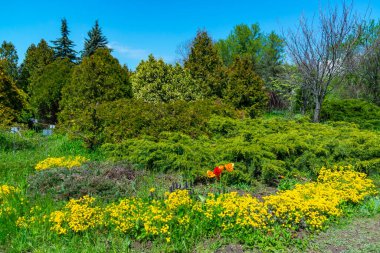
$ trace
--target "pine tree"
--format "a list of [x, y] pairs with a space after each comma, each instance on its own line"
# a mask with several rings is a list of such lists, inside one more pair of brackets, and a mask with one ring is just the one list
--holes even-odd
[[68, 35], [69, 37], [70, 32], [68, 28], [66, 19], [64, 17], [61, 22], [61, 37], [56, 40], [51, 42], [54, 44], [53, 48], [55, 53], [55, 57], [58, 58], [65, 59], [63, 58], [68, 58], [71, 62], [75, 62], [77, 58], [76, 55], [77, 52], [72, 48], [76, 45], [69, 39]]
[[98, 20], [96, 20], [95, 25], [88, 33], [88, 37], [89, 38], [85, 39], [84, 49], [82, 53], [82, 58], [87, 57], [93, 54], [97, 49], [102, 48], [108, 48], [107, 46], [108, 42], [107, 38], [102, 34], [102, 31], [98, 23]]

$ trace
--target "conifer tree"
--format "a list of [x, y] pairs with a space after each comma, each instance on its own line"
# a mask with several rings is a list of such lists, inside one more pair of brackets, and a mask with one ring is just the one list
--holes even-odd
[[98, 23], [97, 19], [94, 26], [88, 33], [88, 38], [85, 39], [84, 49], [82, 53], [82, 58], [87, 57], [93, 54], [97, 49], [102, 48], [108, 48], [107, 46], [108, 42], [107, 38], [102, 34], [102, 31]]
[[191, 75], [196, 81], [200, 87], [200, 88], [206, 97], [210, 97], [215, 96], [221, 97], [222, 88], [221, 84], [222, 72], [222, 62], [211, 38], [206, 31], [199, 30], [197, 34], [191, 45], [190, 53], [188, 57], [184, 63], [184, 67], [189, 70]]
[[76, 55], [76, 51], [72, 48], [76, 45], [69, 38], [70, 31], [69, 30], [67, 25], [67, 21], [64, 17], [61, 22], [61, 37], [56, 40], [51, 42], [54, 44], [53, 48], [55, 53], [55, 57], [58, 58], [65, 59], [63, 58], [68, 58], [71, 62], [75, 62], [76, 58], [77, 59]]
[[264, 88], [264, 83], [262, 79], [253, 71], [254, 65], [250, 57], [236, 57], [228, 73], [227, 86], [225, 92], [224, 91], [226, 100], [233, 104], [236, 108], [240, 109], [244, 109], [248, 112], [251, 117], [255, 117], [260, 114], [266, 109], [268, 101], [268, 97]]

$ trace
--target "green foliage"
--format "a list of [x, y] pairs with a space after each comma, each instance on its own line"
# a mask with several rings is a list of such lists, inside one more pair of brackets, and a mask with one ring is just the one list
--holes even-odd
[[248, 57], [254, 64], [252, 68], [256, 72], [263, 78], [266, 83], [272, 78], [276, 77], [280, 73], [281, 69], [280, 67], [284, 57], [284, 40], [272, 31], [269, 35], [262, 33], [258, 24], [254, 24], [250, 26], [242, 24], [235, 26], [233, 30], [227, 38], [219, 40], [216, 44], [219, 54], [222, 59], [225, 66], [232, 66], [236, 57]]
[[36, 143], [27, 138], [23, 138], [21, 135], [4, 131], [0, 131], [0, 152], [5, 152], [21, 150], [30, 149], [35, 147]]
[[71, 62], [75, 62], [77, 58], [76, 55], [76, 51], [72, 48], [75, 46], [74, 42], [70, 40], [68, 36], [69, 36], [70, 32], [68, 29], [67, 22], [65, 18], [61, 20], [61, 37], [56, 40], [51, 42], [54, 44], [53, 50], [54, 49], [56, 58], [62, 58], [60, 59], [68, 58]]
[[38, 119], [52, 123], [55, 123], [57, 120], [57, 114], [59, 110], [59, 102], [61, 98], [61, 91], [64, 86], [69, 83], [71, 76], [73, 65], [68, 57], [63, 59], [59, 58], [45, 67], [40, 75], [35, 78], [33, 84], [33, 89], [30, 90], [29, 98], [30, 104], [33, 109], [35, 115]]
[[54, 51], [48, 45], [46, 41], [42, 39], [36, 47], [33, 43], [28, 49], [26, 53], [25, 58], [21, 66], [20, 72], [20, 76], [19, 85], [21, 87], [29, 93], [33, 93], [34, 89], [38, 88], [36, 81], [43, 72], [43, 71], [46, 66], [54, 61]]
[[302, 81], [297, 70], [294, 66], [284, 64], [281, 68], [280, 74], [275, 77], [271, 78], [269, 82], [266, 83], [266, 89], [268, 90], [270, 98], [269, 101], [269, 106], [272, 110], [275, 109], [286, 109], [292, 112], [296, 109], [297, 103], [297, 94], [300, 94], [300, 85]]
[[[364, 99], [380, 106], [380, 46], [379, 42], [380, 22], [375, 20], [370, 20], [363, 23], [361, 27], [361, 34], [355, 46], [356, 46], [357, 54], [353, 56], [354, 58], [353, 63], [358, 62], [353, 66], [348, 66], [351, 70], [342, 82], [337, 83], [335, 88], [340, 96], [344, 98]], [[360, 61], [356, 62], [358, 58]]]
[[208, 128], [211, 133], [210, 137], [203, 136], [193, 139], [186, 135], [175, 133], [163, 133], [156, 138], [148, 137], [141, 137], [129, 139], [121, 139], [103, 146], [107, 154], [114, 159], [128, 160], [141, 167], [153, 170], [178, 170], [184, 173], [195, 174], [196, 180], [206, 181], [206, 170], [211, 169], [222, 161], [235, 162], [235, 169], [252, 178], [259, 178], [272, 185], [278, 177], [299, 171], [315, 175], [322, 166], [329, 166], [335, 164], [353, 164], [360, 170], [378, 173], [378, 168], [370, 171], [363, 166], [367, 163], [375, 168], [380, 151], [380, 136], [374, 132], [359, 130], [355, 125], [343, 124], [325, 125], [285, 120], [276, 118], [272, 119], [255, 119], [235, 120], [228, 118], [213, 116], [208, 123]]
[[327, 121], [341, 121], [352, 122], [358, 124], [361, 128], [377, 130], [380, 130], [380, 107], [374, 104], [367, 102], [363, 100], [355, 99], [347, 99], [343, 100], [335, 99], [327, 99], [324, 103], [322, 109], [321, 115], [321, 119]]
[[0, 63], [2, 66], [3, 70], [8, 76], [12, 78], [13, 81], [16, 81], [18, 76], [18, 68], [17, 70], [18, 57], [16, 49], [12, 42], [8, 42], [4, 41], [3, 42], [0, 47]]
[[225, 98], [230, 102], [238, 109], [247, 109], [250, 116], [255, 117], [264, 111], [267, 106], [268, 98], [264, 88], [262, 79], [253, 71], [253, 65], [252, 61], [248, 58], [243, 58], [237, 57], [234, 61], [228, 74], [227, 85], [225, 93]]
[[115, 100], [131, 96], [131, 87], [129, 81], [129, 73], [119, 64], [118, 60], [112, 57], [108, 49], [98, 49], [94, 54], [89, 57], [84, 57], [82, 62], [74, 68], [70, 82], [62, 88], [62, 98], [60, 102], [60, 107], [62, 110], [60, 114], [60, 122], [72, 133], [83, 134], [86, 138], [86, 142], [90, 148], [96, 145], [95, 140], [98, 133], [100, 133], [99, 124], [96, 114], [97, 108], [101, 103]]
[[204, 97], [211, 97], [215, 96], [220, 97], [222, 96], [223, 84], [223, 76], [224, 72], [222, 67], [222, 63], [217, 50], [214, 45], [212, 40], [206, 31], [201, 31], [200, 29], [192, 42], [190, 52], [187, 59], [185, 60], [184, 65], [185, 69], [188, 69], [191, 75], [195, 80], [201, 92]]
[[[181, 132], [193, 137], [208, 134], [207, 123], [212, 114], [230, 116], [234, 116], [234, 109], [219, 102], [205, 101], [200, 100], [191, 102], [179, 101], [175, 101], [167, 103], [151, 103], [138, 100], [133, 100], [123, 99], [116, 101], [107, 103], [103, 103], [98, 106], [95, 117], [99, 120], [99, 128], [103, 130], [94, 137], [97, 143], [109, 142], [112, 143], [122, 141], [131, 138], [146, 135], [154, 137], [158, 137], [163, 131]], [[87, 130], [85, 132], [91, 135], [89, 125], [84, 124], [80, 127]]]
[[2, 59], [0, 62], [0, 119], [1, 117], [0, 125], [7, 125], [12, 122], [16, 120], [26, 103], [26, 97], [25, 93], [21, 90], [17, 88], [12, 78], [7, 75], [4, 71], [1, 65]]
[[132, 77], [132, 83], [133, 95], [135, 98], [150, 102], [168, 102], [174, 100], [184, 100], [189, 101], [199, 99], [202, 95], [198, 89], [188, 70], [182, 68], [179, 64], [174, 65], [166, 64], [162, 59], [156, 60], [153, 55], [149, 55], [148, 61], [141, 61]]
[[108, 49], [107, 45], [108, 43], [107, 39], [103, 34], [98, 22], [96, 19], [94, 27], [88, 32], [88, 38], [85, 39], [84, 48], [83, 52], [82, 53], [82, 58], [84, 57], [88, 57], [95, 53], [97, 49]]

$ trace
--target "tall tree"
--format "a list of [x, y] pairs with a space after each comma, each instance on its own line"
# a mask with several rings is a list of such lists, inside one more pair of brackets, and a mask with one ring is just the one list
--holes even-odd
[[55, 57], [63, 59], [64, 58], [68, 58], [71, 62], [75, 62], [77, 58], [76, 56], [76, 52], [73, 48], [75, 45], [73, 41], [69, 39], [69, 36], [70, 32], [67, 25], [67, 21], [65, 18], [61, 20], [61, 37], [51, 42], [54, 44], [53, 48], [55, 53]]
[[241, 24], [234, 27], [234, 28], [226, 39], [221, 39], [215, 44], [218, 50], [219, 54], [223, 61], [223, 64], [228, 67], [232, 65], [236, 57], [240, 57], [249, 58], [253, 63], [253, 70], [263, 78], [266, 84], [268, 84], [272, 78], [276, 77], [279, 73], [284, 55], [284, 41], [276, 33], [272, 32], [269, 35], [262, 33], [258, 24], [253, 24], [249, 26], [245, 24]]
[[54, 61], [54, 51], [50, 48], [45, 40], [41, 39], [41, 40], [37, 46], [33, 44], [28, 48], [23, 62], [19, 71], [21, 72], [20, 76], [23, 79], [19, 79], [19, 83], [25, 87], [26, 86], [25, 90], [29, 93], [37, 86], [38, 86], [38, 82], [36, 81], [43, 72], [43, 71], [46, 66]]
[[3, 69], [6, 73], [8, 75], [15, 81], [17, 80], [18, 74], [18, 70], [17, 66], [18, 62], [18, 57], [16, 49], [12, 42], [9, 42], [3, 41], [0, 48], [0, 60], [2, 60]]
[[108, 41], [106, 37], [103, 34], [98, 22], [96, 19], [94, 27], [88, 32], [88, 38], [85, 39], [84, 48], [83, 52], [82, 53], [82, 57], [86, 57], [92, 55], [97, 49], [102, 48], [107, 48]]
[[325, 9], [319, 13], [318, 27], [301, 17], [298, 29], [295, 31], [290, 30], [288, 33], [287, 47], [290, 55], [297, 66], [303, 79], [303, 85], [302, 90], [308, 91], [312, 94], [314, 101], [314, 111], [313, 122], [319, 122], [322, 103], [334, 79], [343, 77], [346, 73], [345, 64], [351, 57], [353, 53], [361, 32], [361, 22], [353, 12], [352, 4], [348, 4], [344, 2], [340, 9], [338, 7]]
[[72, 69], [74, 64], [67, 58], [62, 59], [58, 57], [56, 60], [45, 67], [44, 68], [41, 74], [37, 76], [34, 80], [33, 87], [30, 92], [29, 97], [30, 105], [33, 110], [35, 117], [46, 122], [53, 123], [57, 123], [57, 114], [59, 111], [59, 102], [61, 98], [61, 91], [64, 86], [69, 83], [71, 76]]
[[225, 92], [225, 98], [232, 103], [235, 107], [239, 109], [246, 109], [251, 117], [255, 117], [260, 114], [266, 109], [268, 102], [268, 96], [265, 90], [263, 81], [253, 70], [253, 64], [252, 60], [248, 57], [236, 57], [232, 65], [229, 70], [228, 74], [227, 85]]
[[221, 97], [223, 87], [222, 83], [223, 75], [222, 62], [211, 38], [206, 31], [199, 30], [195, 38], [192, 42], [191, 46], [190, 53], [184, 63], [184, 67], [190, 71], [190, 73], [197, 83], [205, 97], [210, 97], [214, 96]]
[[99, 49], [90, 57], [84, 57], [81, 63], [75, 67], [71, 76], [70, 82], [62, 88], [62, 98], [59, 104], [61, 109], [59, 116], [59, 122], [72, 133], [80, 134], [84, 136], [89, 147], [94, 147], [97, 143], [94, 142], [100, 138], [94, 138], [101, 132], [99, 123], [96, 114], [99, 104], [104, 102], [113, 101], [122, 98], [127, 98], [132, 96], [128, 73], [110, 53], [109, 49]]

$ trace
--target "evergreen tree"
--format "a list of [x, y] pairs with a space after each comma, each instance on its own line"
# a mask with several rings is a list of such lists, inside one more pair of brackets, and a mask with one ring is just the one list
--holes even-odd
[[56, 60], [45, 67], [44, 68], [41, 74], [37, 76], [34, 80], [34, 84], [29, 95], [30, 106], [33, 110], [35, 117], [46, 122], [53, 123], [57, 123], [57, 114], [59, 110], [59, 102], [61, 98], [61, 91], [64, 86], [70, 81], [73, 64], [68, 58], [60, 59], [62, 58], [57, 58]]
[[106, 37], [102, 34], [102, 31], [98, 23], [97, 19], [94, 26], [88, 33], [88, 38], [85, 39], [84, 50], [82, 53], [82, 58], [87, 57], [93, 54], [97, 49], [102, 48], [107, 48], [107, 46], [108, 42]]
[[225, 92], [225, 98], [237, 108], [247, 110], [251, 117], [255, 117], [264, 111], [267, 106], [268, 101], [268, 97], [265, 91], [264, 87], [264, 83], [262, 79], [253, 71], [254, 65], [251, 59], [247, 57], [236, 57], [230, 69], [229, 69], [227, 85]]
[[136, 69], [136, 71], [132, 77], [132, 81], [133, 97], [150, 102], [168, 102], [174, 100], [184, 100], [188, 101], [197, 99], [201, 97], [200, 92], [196, 90], [196, 85], [188, 70], [183, 69], [183, 67], [178, 64], [174, 65], [167, 64], [161, 59], [155, 59], [153, 55], [149, 55], [148, 60], [140, 62]]
[[17, 69], [18, 57], [17, 52], [12, 42], [8, 42], [4, 41], [3, 42], [0, 47], [0, 58], [3, 70], [9, 76], [15, 81], [17, 80], [18, 74], [18, 67]]
[[113, 101], [122, 98], [131, 97], [131, 87], [127, 70], [119, 64], [118, 60], [113, 57], [108, 49], [99, 49], [90, 57], [85, 57], [79, 65], [75, 66], [69, 83], [62, 88], [62, 98], [59, 104], [61, 109], [59, 116], [59, 122], [73, 133], [78, 133], [83, 137], [90, 148], [94, 147], [101, 131], [99, 122], [96, 115], [97, 109], [100, 104], [104, 102]]
[[43, 71], [46, 66], [54, 61], [54, 53], [53, 49], [48, 46], [47, 42], [42, 38], [37, 46], [33, 44], [28, 48], [23, 63], [21, 64], [19, 72], [21, 72], [19, 82], [24, 88], [28, 93], [33, 92], [34, 87], [38, 86], [38, 82], [36, 81], [43, 72]]
[[54, 44], [53, 48], [55, 53], [55, 57], [63, 59], [64, 58], [68, 58], [71, 62], [75, 62], [77, 58], [76, 55], [76, 51], [72, 48], [76, 45], [69, 38], [69, 36], [70, 32], [68, 28], [66, 19], [65, 18], [60, 22], [62, 22], [61, 27], [61, 37], [56, 40], [51, 42]]
[[188, 57], [184, 63], [184, 67], [190, 71], [190, 73], [197, 83], [205, 97], [210, 97], [214, 96], [221, 97], [222, 95], [222, 80], [223, 75], [222, 62], [214, 45], [212, 40], [206, 31], [199, 30], [197, 34], [191, 45], [190, 53]]

